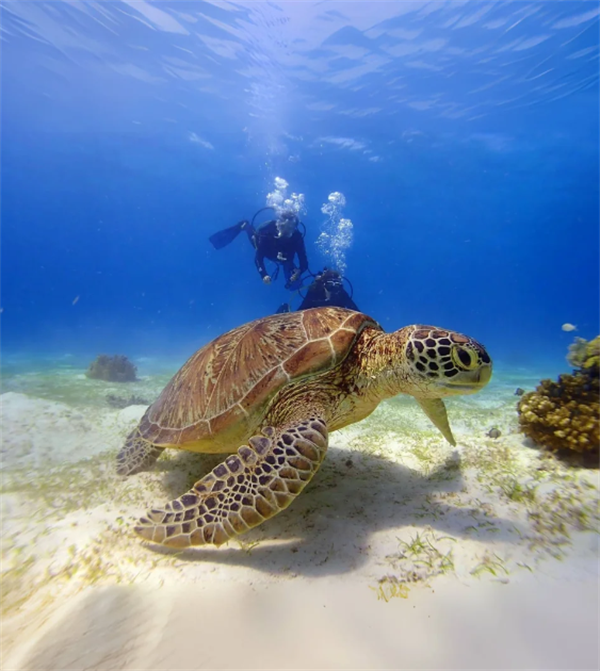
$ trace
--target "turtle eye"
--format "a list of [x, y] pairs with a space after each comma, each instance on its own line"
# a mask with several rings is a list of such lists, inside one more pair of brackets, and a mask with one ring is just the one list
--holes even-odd
[[454, 363], [460, 368], [467, 370], [472, 370], [478, 366], [478, 357], [472, 350], [459, 346], [455, 346], [452, 350], [451, 356]]

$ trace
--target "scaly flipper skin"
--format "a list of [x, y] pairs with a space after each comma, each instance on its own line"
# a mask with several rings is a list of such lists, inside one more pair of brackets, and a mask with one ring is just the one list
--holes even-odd
[[117, 455], [117, 474], [123, 476], [129, 476], [150, 468], [157, 460], [165, 448], [158, 447], [139, 436], [139, 427], [130, 433], [124, 445]]
[[452, 446], [456, 446], [456, 442], [449, 424], [446, 407], [442, 399], [423, 399], [415, 398], [427, 416], [440, 431], [446, 439]]
[[268, 426], [262, 429], [262, 435], [253, 437], [233, 455], [217, 466], [187, 493], [166, 505], [164, 509], [151, 509], [146, 518], [142, 518], [134, 530], [146, 540], [177, 548], [208, 544], [221, 545], [236, 535], [260, 524], [286, 508], [304, 488], [320, 467], [328, 445], [328, 431], [324, 420], [317, 414], [307, 414], [303, 421], [296, 421], [278, 429]]

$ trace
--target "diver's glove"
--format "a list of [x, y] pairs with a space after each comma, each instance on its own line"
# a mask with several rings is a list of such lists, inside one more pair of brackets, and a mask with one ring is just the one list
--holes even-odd
[[289, 282], [291, 284], [295, 282], [299, 279], [300, 275], [300, 270], [296, 268], [290, 277]]
[[271, 282], [271, 278], [269, 275], [265, 275], [262, 279], [264, 284], [269, 285]]

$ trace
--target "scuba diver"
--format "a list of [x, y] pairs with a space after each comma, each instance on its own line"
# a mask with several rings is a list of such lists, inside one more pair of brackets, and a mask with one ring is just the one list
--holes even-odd
[[[215, 249], [220, 249], [231, 243], [242, 231], [246, 231], [249, 240], [255, 250], [255, 264], [264, 284], [270, 284], [277, 276], [281, 266], [283, 269], [286, 282], [285, 288], [291, 290], [298, 290], [302, 285], [301, 275], [308, 270], [308, 263], [304, 241], [305, 231], [298, 230], [300, 225], [304, 228], [295, 212], [288, 210], [281, 211], [277, 218], [255, 227], [254, 222], [258, 214], [273, 207], [265, 207], [258, 211], [250, 222], [244, 219], [233, 226], [213, 234], [209, 239]], [[277, 264], [275, 272], [271, 276], [267, 271], [265, 264], [265, 258]], [[298, 259], [298, 267], [293, 263], [296, 255]]]
[[[333, 269], [324, 268], [323, 271], [316, 275], [313, 282], [307, 288], [307, 292], [297, 310], [303, 310], [316, 307], [331, 306], [346, 308], [351, 310], [360, 311], [352, 298], [353, 292], [353, 288], [349, 280]], [[292, 311], [289, 303], [284, 303], [278, 308], [277, 313]], [[350, 293], [345, 289], [344, 282], [348, 284], [350, 289]]]

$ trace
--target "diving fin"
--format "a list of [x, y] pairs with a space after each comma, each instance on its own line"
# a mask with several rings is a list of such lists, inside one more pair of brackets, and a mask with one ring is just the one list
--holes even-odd
[[245, 222], [243, 221], [231, 227], [221, 230], [209, 237], [209, 240], [215, 249], [220, 249], [231, 243], [239, 234], [243, 229]]
[[446, 439], [451, 445], [456, 446], [456, 442], [453, 436], [449, 423], [447, 415], [447, 411], [443, 401], [441, 398], [429, 399], [415, 398], [427, 416], [440, 431]]

